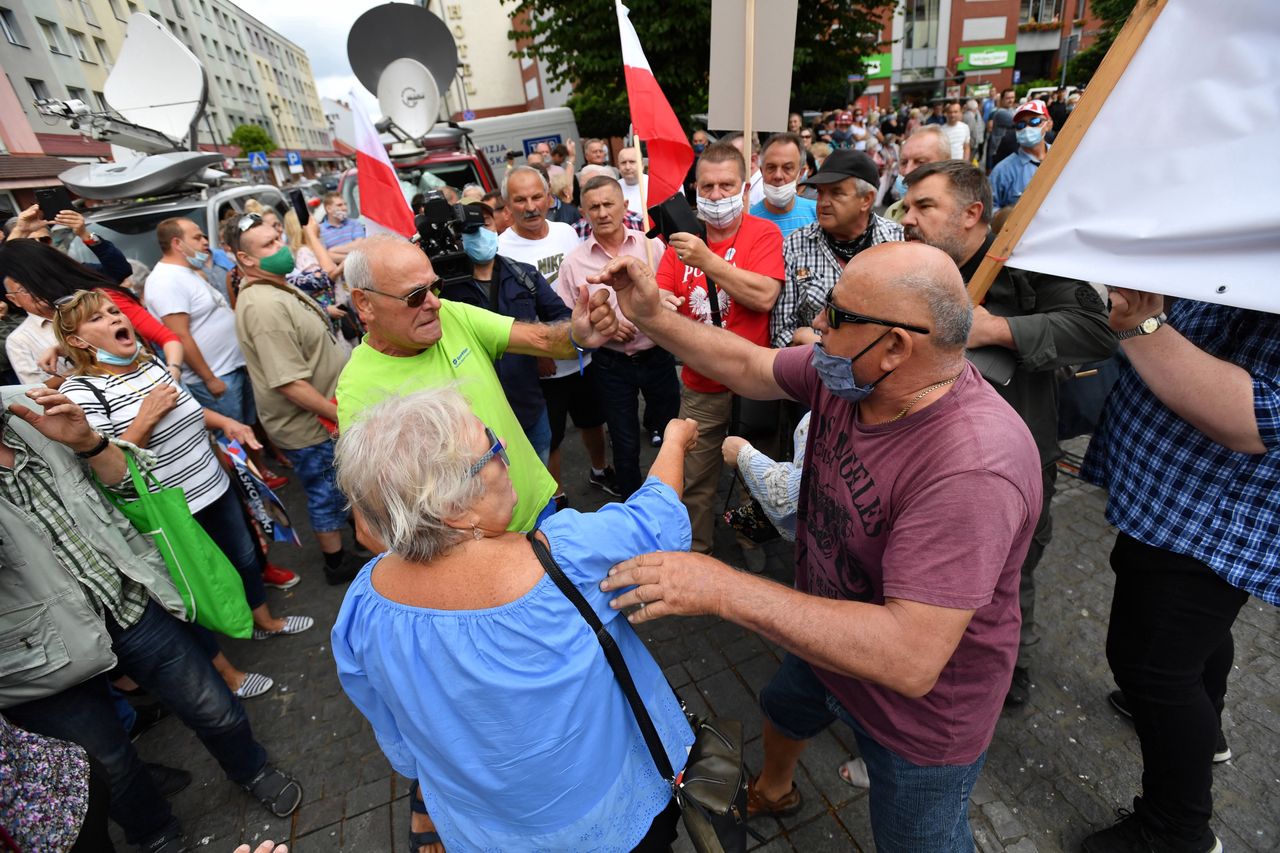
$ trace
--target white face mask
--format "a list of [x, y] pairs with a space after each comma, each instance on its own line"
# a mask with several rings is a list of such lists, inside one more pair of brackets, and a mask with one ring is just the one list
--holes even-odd
[[767, 183], [763, 184], [763, 190], [765, 198], [772, 204], [777, 207], [784, 208], [791, 204], [795, 196], [797, 188], [797, 181], [792, 181], [781, 186], [774, 186]]
[[701, 195], [697, 195], [697, 206], [699, 217], [712, 226], [719, 228], [727, 227], [739, 218], [743, 209], [743, 200], [741, 191], [730, 196], [717, 200], [709, 200]]

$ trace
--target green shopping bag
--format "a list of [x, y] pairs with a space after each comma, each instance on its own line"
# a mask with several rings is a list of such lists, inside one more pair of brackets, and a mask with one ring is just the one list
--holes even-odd
[[[151, 538], [162, 557], [187, 610], [188, 619], [210, 630], [235, 638], [250, 638], [253, 627], [252, 616], [238, 572], [222, 551], [193, 517], [181, 488], [163, 487], [150, 471], [144, 475], [139, 469], [132, 454], [126, 453], [126, 461], [138, 496], [137, 500], [127, 501], [107, 490], [101, 490], [139, 532]], [[158, 489], [153, 492], [147, 489], [147, 480]]]

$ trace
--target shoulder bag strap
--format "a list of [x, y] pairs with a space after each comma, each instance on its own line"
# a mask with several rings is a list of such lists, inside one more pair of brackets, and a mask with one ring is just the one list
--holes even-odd
[[632, 710], [658, 771], [667, 782], [674, 785], [675, 774], [652, 720], [639, 695], [622, 654], [614, 639], [581, 593], [564, 574], [544, 544], [538, 539], [536, 530], [526, 535], [544, 569], [562, 593], [574, 606], [593, 631], [618, 682]]

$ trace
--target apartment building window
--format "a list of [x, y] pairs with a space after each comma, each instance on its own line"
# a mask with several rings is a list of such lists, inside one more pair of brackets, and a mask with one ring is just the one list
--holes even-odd
[[114, 16], [117, 20], [124, 21], [126, 20], [126, 16], [124, 13], [120, 4], [120, 0], [108, 0], [108, 3]]
[[91, 26], [96, 27], [100, 26], [91, 6], [86, 0], [79, 0], [79, 5], [86, 23]]
[[25, 42], [16, 18], [12, 10], [5, 8], [0, 8], [0, 28], [2, 28], [5, 36], [10, 43], [19, 46], [26, 46]]
[[51, 96], [46, 84], [42, 80], [30, 78], [25, 79], [34, 97], [41, 100], [48, 100]]
[[86, 62], [93, 62], [85, 36], [81, 33], [74, 30], [68, 30], [72, 44], [79, 59]]
[[85, 103], [88, 107], [89, 103], [86, 90], [74, 87], [67, 87], [68, 95], [69, 99], [74, 100], [78, 100]]
[[51, 22], [37, 18], [37, 20], [50, 51], [57, 54], [69, 55], [62, 41], [57, 25]]
[[172, 4], [174, 9], [175, 15], [178, 19], [186, 19], [184, 14], [179, 0], [172, 0]]
[[96, 107], [99, 112], [109, 112], [109, 107], [102, 92], [98, 91], [94, 91], [93, 94]]
[[1052, 23], [1060, 20], [1063, 6], [1063, 0], [1021, 0], [1020, 23]]
[[102, 39], [98, 38], [94, 38], [95, 46], [104, 66], [110, 66], [113, 62], [107, 43]]

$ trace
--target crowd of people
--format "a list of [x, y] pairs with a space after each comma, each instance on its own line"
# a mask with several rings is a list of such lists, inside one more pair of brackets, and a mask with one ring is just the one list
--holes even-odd
[[[795, 814], [803, 806], [794, 770], [808, 740], [835, 722], [851, 729], [859, 753], [830, 772], [868, 791], [872, 830], [880, 850], [973, 850], [967, 805], [1002, 710], [1029, 701], [1041, 633], [1068, 628], [1037, 621], [1035, 571], [1052, 536], [1062, 383], [1079, 365], [1114, 360], [1120, 373], [1087, 455], [1083, 475], [1110, 490], [1107, 519], [1121, 530], [1110, 560], [1117, 577], [1106, 654], [1143, 746], [1143, 786], [1130, 815], [1086, 839], [1085, 850], [1221, 850], [1210, 828], [1212, 763], [1229, 753], [1221, 727], [1234, 619], [1249, 594], [1280, 605], [1275, 484], [1280, 473], [1280, 318], [1003, 267], [980, 305], [965, 290], [994, 242], [993, 216], [1017, 203], [1067, 112], [1005, 91], [991, 105], [956, 101], [882, 112], [853, 105], [762, 139], [693, 133], [695, 161], [683, 190], [699, 230], [646, 237], [647, 180], [639, 151], [590, 140], [538, 147], [491, 192], [470, 184], [450, 193], [480, 215], [460, 236], [472, 275], [444, 280], [419, 245], [392, 235], [369, 236], [336, 193], [324, 198], [322, 223], [263, 206], [232, 213], [211, 238], [190, 218], [158, 223], [159, 263], [139, 270], [71, 210], [58, 215], [99, 260], [82, 265], [40, 238], [49, 225], [33, 207], [9, 224], [0, 271], [11, 310], [0, 446], [0, 710], [0, 781], [0, 822], [22, 850], [107, 850], [106, 816], [147, 853], [181, 850], [182, 832], [165, 799], [191, 781], [183, 769], [143, 764], [130, 740], [145, 726], [128, 697], [143, 690], [194, 731], [232, 781], [282, 817], [303, 802], [303, 782], [275, 765], [252, 733], [243, 702], [272, 689], [269, 675], [239, 671], [186, 611], [160, 553], [105, 496], [137, 497], [128, 462], [144, 468], [155, 487], [181, 488], [189, 514], [236, 569], [258, 641], [300, 634], [315, 620], [271, 607], [265, 588], [290, 588], [312, 573], [267, 562], [266, 540], [210, 434], [239, 443], [269, 487], [300, 486], [327, 583], [346, 588], [330, 642], [343, 690], [369, 722], [392, 768], [412, 779], [410, 849], [669, 850], [680, 813], [582, 610], [549, 573], [552, 562], [619, 648], [673, 768], [683, 767], [693, 737], [676, 696], [632, 625], [674, 615], [712, 614], [762, 635], [787, 653], [759, 698], [765, 759], [749, 784], [748, 816]], [[795, 548], [794, 588], [758, 576], [764, 557], [752, 541], [715, 536], [726, 466]], [[570, 508], [561, 456], [571, 418], [590, 464], [588, 483], [613, 499], [595, 513]], [[660, 449], [646, 475], [639, 460], [645, 442]]]

